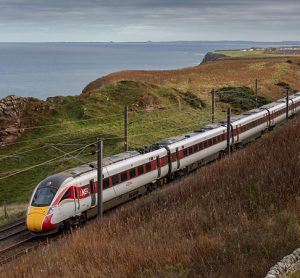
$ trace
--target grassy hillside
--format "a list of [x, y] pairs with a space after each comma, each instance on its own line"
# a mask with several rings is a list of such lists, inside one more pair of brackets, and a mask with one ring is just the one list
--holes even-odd
[[121, 207], [101, 221], [96, 221], [75, 232], [62, 242], [31, 254], [13, 263], [14, 268], [5, 268], [5, 277], [87, 277], [214, 277], [263, 277], [276, 262], [299, 246], [300, 240], [299, 211], [300, 207], [299, 185], [300, 167], [300, 140], [298, 132], [300, 128], [300, 121], [299, 117], [278, 128], [257, 142], [232, 154], [231, 156], [205, 167], [157, 192]]
[[300, 49], [298, 46], [297, 48], [283, 49], [278, 48], [256, 49], [256, 48], [237, 50], [233, 50], [217, 51], [214, 53], [221, 54], [222, 54], [229, 58], [274, 58], [287, 56], [296, 57], [300, 57]]
[[282, 82], [288, 83], [294, 89], [300, 90], [300, 57], [296, 56], [284, 57], [280, 56], [271, 59], [257, 58], [247, 60], [243, 59], [229, 60], [223, 60], [202, 64], [198, 66], [177, 70], [155, 71], [126, 71], [114, 73], [96, 80], [88, 85], [83, 91], [86, 94], [93, 91], [101, 90], [102, 87], [108, 84], [113, 84], [120, 80], [133, 80], [140, 81], [172, 88], [177, 88], [184, 91], [188, 90], [205, 100], [210, 98], [209, 92], [214, 88], [247, 86], [255, 90], [255, 80], [260, 79], [259, 94], [262, 96], [267, 96], [274, 99], [282, 97], [283, 89], [275, 84]]

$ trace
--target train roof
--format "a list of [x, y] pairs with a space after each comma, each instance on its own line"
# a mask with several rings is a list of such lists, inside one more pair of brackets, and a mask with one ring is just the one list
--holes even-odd
[[72, 176], [70, 174], [66, 172], [61, 172], [63, 173], [53, 175], [46, 178], [39, 183], [38, 188], [51, 187], [58, 189], [59, 189], [63, 182]]
[[200, 133], [204, 133], [218, 128], [223, 126], [222, 125], [218, 123], [216, 124], [210, 124], [203, 127], [195, 130], [192, 132], [186, 133], [182, 135], [174, 137], [167, 138], [157, 142], [156, 144], [160, 146], [165, 146], [173, 144], [192, 137], [200, 135], [198, 134]]
[[[97, 161], [95, 161], [88, 164], [85, 164], [66, 170], [60, 174], [63, 175], [67, 175], [73, 177], [73, 178], [94, 170], [97, 169]], [[125, 152], [110, 156], [103, 159], [102, 163], [104, 167], [136, 156], [140, 155], [140, 152], [136, 151], [129, 151]]]
[[[209, 124], [202, 127], [191, 132], [161, 140], [152, 145], [145, 147], [135, 151], [129, 151], [110, 156], [103, 159], [103, 167], [108, 166], [115, 163], [125, 160], [147, 153], [160, 149], [162, 147], [170, 145], [198, 135], [202, 133], [204, 134], [216, 129], [227, 125], [227, 119], [215, 124]], [[54, 184], [61, 182], [60, 184], [69, 177], [73, 177], [73, 178], [94, 170], [97, 169], [97, 160], [88, 164], [84, 164], [77, 167], [66, 170], [57, 175], [51, 176], [44, 180], [45, 183], [50, 182]], [[232, 123], [246, 118], [253, 115], [263, 112], [267, 109], [272, 108], [276, 106], [281, 103], [285, 103], [285, 98], [276, 101], [265, 105], [258, 108], [247, 111], [239, 115], [233, 116], [231, 118]], [[300, 92], [299, 92], [289, 97], [292, 99], [300, 96]]]

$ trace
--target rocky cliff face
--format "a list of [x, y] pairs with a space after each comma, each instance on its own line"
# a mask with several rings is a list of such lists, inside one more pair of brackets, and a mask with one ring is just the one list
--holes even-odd
[[36, 125], [41, 115], [45, 115], [49, 112], [51, 112], [51, 108], [43, 101], [33, 98], [25, 98], [13, 95], [0, 99], [0, 146], [6, 143], [10, 143], [14, 141], [24, 133], [26, 127], [32, 126]]
[[215, 53], [211, 52], [208, 52], [203, 59], [201, 63], [202, 64], [209, 62], [216, 61], [227, 57], [226, 55], [222, 54]]

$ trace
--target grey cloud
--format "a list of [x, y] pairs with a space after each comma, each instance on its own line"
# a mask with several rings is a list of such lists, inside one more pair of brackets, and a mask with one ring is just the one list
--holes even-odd
[[[97, 0], [0, 0], [0, 38], [4, 40], [9, 37], [20, 35], [24, 32], [38, 41], [41, 33], [44, 40], [46, 34], [42, 34], [42, 30], [49, 30], [49, 40], [59, 40], [64, 37], [68, 40], [75, 35], [70, 36], [70, 32], [76, 31], [78, 36], [77, 40], [106, 40], [137, 40], [142, 37], [158, 41], [162, 38], [185, 39], [211, 39], [213, 33], [215, 39], [224, 39], [224, 30], [231, 30], [228, 39], [241, 38], [248, 32], [252, 37], [255, 32], [260, 33], [267, 32], [271, 40], [280, 31], [293, 36], [297, 39], [297, 26], [299, 22], [300, 6], [299, 0], [289, 0], [285, 1], [273, 0], [165, 0], [113, 0], [107, 1]], [[281, 28], [272, 31], [272, 25], [280, 26]]]

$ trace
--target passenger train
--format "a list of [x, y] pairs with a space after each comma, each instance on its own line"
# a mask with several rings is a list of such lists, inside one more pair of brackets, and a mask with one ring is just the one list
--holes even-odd
[[[166, 139], [137, 151], [129, 151], [108, 157], [103, 160], [103, 207], [104, 211], [149, 192], [179, 175], [182, 175], [220, 157], [227, 150], [227, 121], [208, 125], [183, 135]], [[63, 228], [91, 218], [97, 214], [98, 189], [97, 176], [97, 163], [89, 163], [48, 177], [39, 183], [35, 189], [30, 200], [26, 215], [27, 228], [33, 233], [39, 235], [54, 233]], [[285, 120], [286, 116], [286, 99], [281, 99], [256, 109], [251, 110], [240, 115], [231, 118], [230, 148], [247, 143], [259, 137], [266, 131]], [[300, 92], [289, 97], [288, 112], [289, 117], [300, 112]]]

